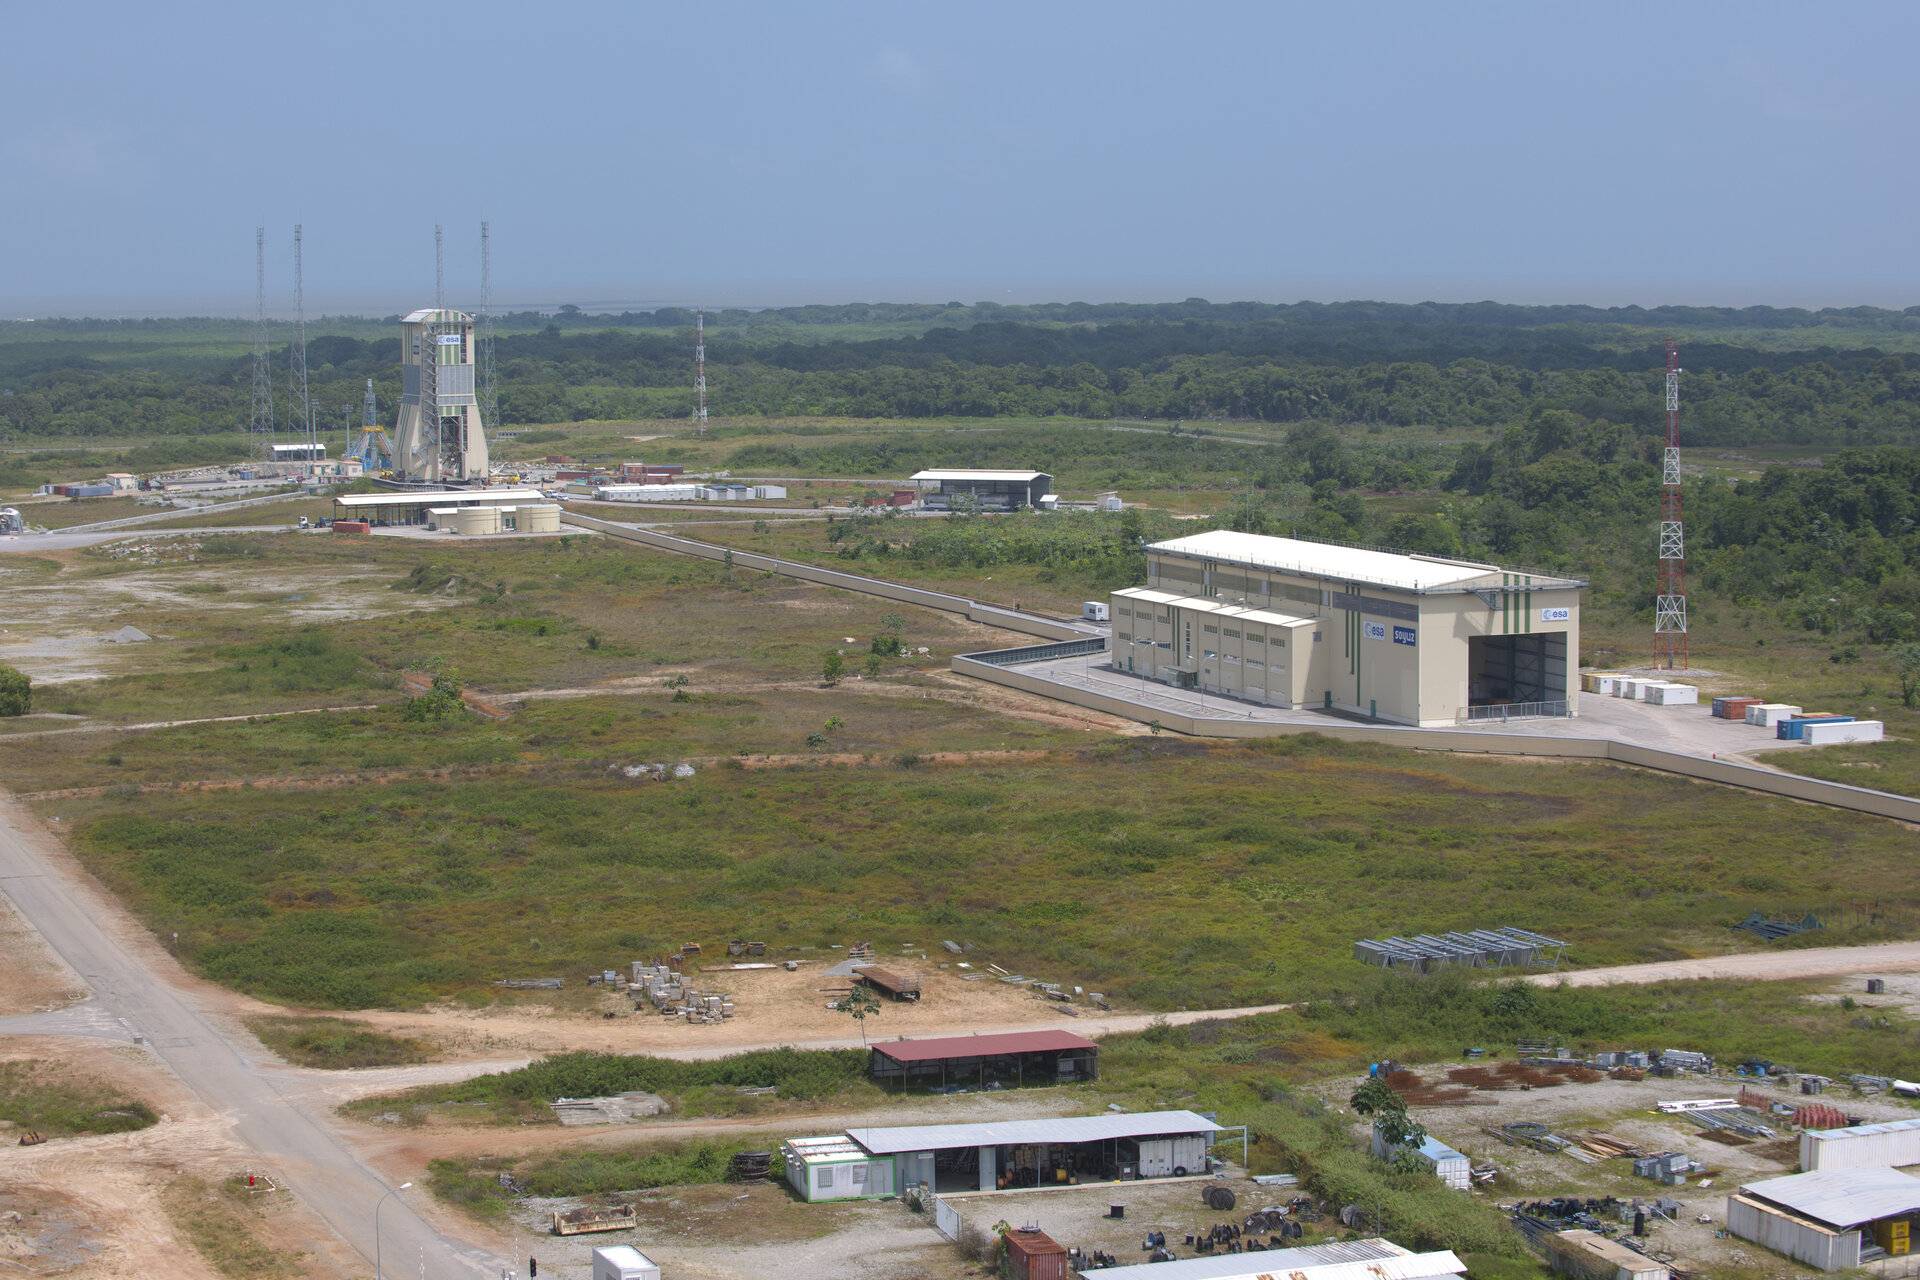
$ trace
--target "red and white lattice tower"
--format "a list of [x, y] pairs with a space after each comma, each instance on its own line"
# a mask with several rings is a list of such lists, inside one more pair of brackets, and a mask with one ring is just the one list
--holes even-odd
[[704, 437], [707, 433], [708, 413], [706, 399], [707, 386], [705, 369], [704, 322], [704, 308], [697, 308], [696, 315], [695, 387], [696, 391], [695, 421], [695, 434]]
[[1671, 341], [1666, 342], [1666, 440], [1663, 458], [1663, 501], [1659, 537], [1659, 564], [1654, 626], [1655, 666], [1684, 669], [1690, 665], [1688, 651], [1681, 471], [1679, 448], [1679, 369], [1677, 346]]

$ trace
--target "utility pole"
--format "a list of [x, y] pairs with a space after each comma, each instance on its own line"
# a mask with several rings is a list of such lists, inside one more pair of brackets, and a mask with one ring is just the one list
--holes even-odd
[[481, 223], [481, 320], [479, 346], [481, 383], [479, 401], [483, 430], [497, 430], [499, 426], [493, 319], [491, 307], [490, 254], [490, 224], [484, 219]]
[[303, 226], [297, 223], [294, 229], [294, 271], [295, 281], [296, 331], [290, 352], [291, 380], [290, 393], [294, 400], [292, 416], [296, 418], [301, 439], [307, 444], [310, 459], [314, 435], [308, 380], [303, 284]]
[[704, 308], [696, 308], [696, 323], [695, 384], [696, 389], [695, 434], [700, 437], [706, 437], [708, 413], [706, 398], [707, 387], [705, 365], [704, 326]]
[[250, 455], [256, 462], [270, 461], [272, 456], [273, 416], [270, 363], [265, 303], [265, 226], [256, 227], [256, 312], [250, 417], [249, 421]]
[[1655, 668], [1684, 669], [1690, 666], [1688, 646], [1681, 471], [1679, 449], [1679, 364], [1676, 344], [1670, 340], [1665, 343], [1666, 365], [1666, 441], [1663, 459], [1663, 497], [1659, 539], [1659, 562], [1655, 615]]

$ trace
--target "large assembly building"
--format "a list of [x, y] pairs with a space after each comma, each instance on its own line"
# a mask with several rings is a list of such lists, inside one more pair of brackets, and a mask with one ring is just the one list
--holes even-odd
[[394, 471], [402, 479], [416, 483], [481, 482], [488, 477], [489, 455], [476, 393], [475, 374], [474, 322], [470, 316], [451, 309], [422, 309], [402, 319], [402, 395], [393, 452]]
[[1280, 707], [1341, 710], [1397, 723], [1439, 727], [1486, 714], [1577, 714], [1580, 594], [1585, 582], [1461, 561], [1227, 531], [1212, 531], [1147, 545], [1148, 585], [1111, 593], [1114, 667], [1169, 684]]

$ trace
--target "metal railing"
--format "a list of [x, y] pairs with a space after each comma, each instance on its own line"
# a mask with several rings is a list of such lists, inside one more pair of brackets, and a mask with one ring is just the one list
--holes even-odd
[[1505, 722], [1522, 719], [1566, 717], [1570, 714], [1567, 700], [1556, 700], [1467, 707], [1458, 712], [1457, 723]]
[[959, 656], [973, 661], [996, 666], [1005, 666], [1103, 652], [1107, 650], [1107, 638], [1095, 637], [1090, 639], [1065, 641], [1000, 650], [964, 654]]

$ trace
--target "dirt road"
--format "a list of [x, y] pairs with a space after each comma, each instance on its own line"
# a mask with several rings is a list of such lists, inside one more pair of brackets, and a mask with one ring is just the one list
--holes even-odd
[[[94, 992], [93, 1004], [129, 1026], [204, 1104], [226, 1119], [239, 1140], [272, 1159], [302, 1200], [369, 1261], [375, 1256], [374, 1212], [389, 1187], [342, 1144], [336, 1135], [297, 1104], [171, 980], [180, 973], [164, 955], [139, 956], [103, 923], [121, 915], [97, 885], [89, 885], [52, 854], [50, 838], [12, 800], [0, 800], [0, 887], [21, 915]], [[428, 1258], [426, 1275], [442, 1280], [498, 1276], [503, 1262], [435, 1231], [417, 1215], [404, 1193], [388, 1199], [381, 1213], [381, 1245], [386, 1258]]]
[[1600, 986], [1626, 983], [1641, 984], [1684, 979], [1723, 978], [1777, 980], [1920, 971], [1920, 941], [1867, 946], [1785, 950], [1571, 971], [1531, 976], [1529, 980], [1539, 985]]

